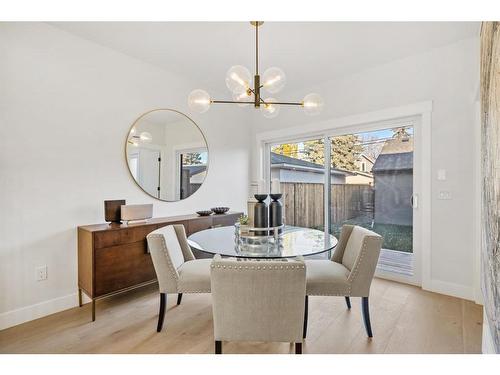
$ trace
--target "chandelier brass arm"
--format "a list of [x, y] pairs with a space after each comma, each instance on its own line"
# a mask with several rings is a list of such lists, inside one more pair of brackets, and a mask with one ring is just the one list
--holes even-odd
[[302, 102], [270, 102], [271, 103], [266, 103], [264, 104], [275, 105], [287, 105], [304, 106], [304, 103]]
[[[211, 103], [218, 104], [250, 104], [255, 105], [255, 101], [240, 101], [220, 100], [210, 100]], [[302, 106], [305, 104], [302, 102], [272, 102], [266, 103], [265, 101], [261, 99], [261, 103], [265, 105], [293, 105]]]
[[254, 102], [252, 101], [239, 101], [221, 100], [210, 100], [211, 103], [218, 104], [254, 104]]

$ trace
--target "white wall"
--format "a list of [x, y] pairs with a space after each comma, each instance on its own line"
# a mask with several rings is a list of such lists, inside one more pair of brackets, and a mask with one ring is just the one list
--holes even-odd
[[[479, 38], [469, 38], [450, 45], [386, 64], [294, 93], [286, 92], [276, 97], [284, 101], [301, 99], [308, 92], [318, 92], [325, 100], [325, 110], [319, 117], [310, 117], [300, 113], [300, 108], [283, 108], [277, 118], [269, 120], [257, 114], [254, 118], [254, 133], [258, 133], [279, 129], [282, 136], [286, 134], [286, 128], [301, 127], [306, 131], [313, 124], [328, 120], [426, 101], [433, 101], [431, 139], [431, 173], [432, 179], [431, 194], [431, 276], [437, 291], [458, 295], [473, 299], [474, 276], [473, 207], [474, 203], [473, 188], [475, 151], [473, 142], [475, 129], [474, 108], [479, 81]], [[453, 200], [437, 200], [438, 190], [450, 190]], [[437, 169], [447, 169], [447, 181], [436, 181]], [[257, 171], [259, 156], [254, 143], [252, 171]]]
[[[223, 111], [212, 110], [205, 114], [196, 116], [189, 112], [186, 102], [187, 95], [197, 84], [45, 24], [37, 23], [3, 23], [0, 29], [0, 238], [0, 329], [77, 304], [77, 261], [76, 226], [103, 222], [103, 200], [108, 199], [126, 199], [128, 203], [153, 203], [155, 217], [189, 213], [212, 206], [226, 205], [236, 210], [243, 210], [246, 204], [248, 181], [248, 151], [249, 127], [238, 108], [225, 107]], [[129, 127], [139, 115], [152, 108], [175, 108], [191, 116], [205, 133], [210, 151], [208, 176], [199, 191], [187, 200], [173, 203], [159, 202], [143, 193], [131, 179], [125, 162], [124, 147]], [[43, 265], [48, 265], [48, 280], [40, 282], [35, 281], [35, 268]]]

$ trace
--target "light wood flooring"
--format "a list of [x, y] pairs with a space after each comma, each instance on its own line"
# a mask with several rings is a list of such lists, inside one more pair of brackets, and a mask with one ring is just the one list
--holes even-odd
[[[346, 309], [343, 297], [309, 297], [309, 324], [308, 335], [303, 348], [305, 353], [481, 353], [482, 307], [472, 302], [424, 291], [417, 287], [375, 278], [371, 288], [370, 305], [374, 338], [370, 340], [366, 336], [361, 315], [359, 298], [352, 298], [352, 311]], [[102, 300], [97, 302], [97, 318], [95, 322], [90, 322], [90, 304], [68, 310], [11, 328], [0, 331], [0, 353], [213, 353], [213, 338], [211, 300], [210, 295], [184, 295], [181, 306], [176, 306], [176, 295], [169, 295], [165, 324], [162, 333], [155, 332], [159, 302], [157, 287], [153, 285]], [[287, 343], [232, 343], [223, 343], [223, 353], [293, 353], [293, 347]]]

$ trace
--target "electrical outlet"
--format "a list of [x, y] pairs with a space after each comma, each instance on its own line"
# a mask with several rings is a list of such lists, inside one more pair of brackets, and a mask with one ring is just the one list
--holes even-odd
[[38, 281], [42, 281], [47, 279], [48, 277], [47, 266], [41, 266], [43, 267], [38, 267], [36, 270], [36, 280]]
[[446, 169], [438, 169], [437, 174], [437, 180], [441, 181], [445, 181], [447, 179], [446, 174]]

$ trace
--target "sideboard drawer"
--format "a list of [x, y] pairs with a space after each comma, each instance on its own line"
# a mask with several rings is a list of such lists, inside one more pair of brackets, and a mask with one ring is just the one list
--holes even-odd
[[146, 235], [158, 228], [159, 226], [155, 224], [148, 225], [144, 225], [133, 227], [132, 226], [127, 228], [109, 231], [96, 232], [94, 235], [94, 246], [96, 249], [137, 242], [145, 239]]
[[212, 226], [212, 218], [210, 217], [201, 217], [196, 219], [195, 219], [188, 222], [187, 234], [188, 236], [192, 234], [203, 230], [208, 229]]
[[152, 280], [156, 279], [156, 276], [150, 255], [146, 251], [146, 242], [144, 240], [134, 243], [97, 249], [95, 251], [95, 297], [102, 295]]
[[211, 224], [215, 227], [220, 226], [233, 226], [238, 220], [239, 216], [232, 214], [222, 214], [220, 215], [214, 215], [212, 218], [213, 224]]

